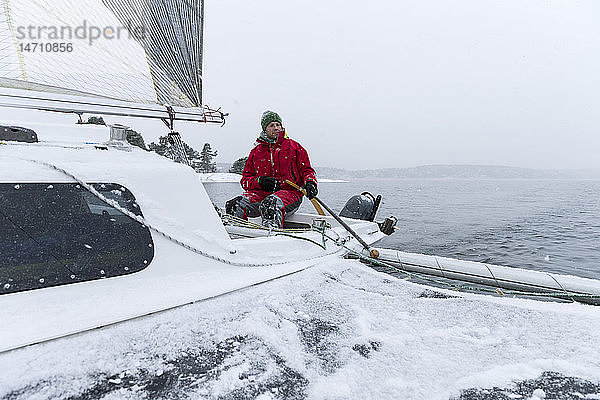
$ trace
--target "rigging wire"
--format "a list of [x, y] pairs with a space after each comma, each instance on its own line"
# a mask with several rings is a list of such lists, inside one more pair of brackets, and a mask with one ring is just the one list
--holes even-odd
[[487, 294], [491, 294], [495, 293], [503, 296], [508, 294], [512, 295], [556, 298], [564, 300], [568, 300], [575, 301], [575, 299], [600, 299], [600, 295], [568, 292], [563, 288], [564, 292], [531, 292], [515, 290], [500, 290], [460, 284], [456, 284], [435, 279], [421, 274], [410, 272], [399, 266], [373, 258], [346, 246], [342, 244], [338, 244], [335, 239], [330, 237], [326, 233], [322, 233], [335, 243], [345, 248], [348, 253], [363, 261], [381, 266], [405, 274], [409, 279], [414, 278], [421, 279], [436, 285], [444, 286], [448, 287], [452, 290], [459, 291], [463, 290], [465, 291], [482, 292]]

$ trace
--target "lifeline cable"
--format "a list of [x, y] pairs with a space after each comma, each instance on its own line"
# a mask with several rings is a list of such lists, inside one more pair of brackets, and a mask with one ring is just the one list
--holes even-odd
[[[245, 263], [228, 260], [216, 255], [208, 253], [177, 239], [146, 222], [144, 218], [136, 215], [119, 205], [116, 201], [107, 198], [101, 194], [90, 185], [69, 172], [53, 164], [31, 159], [19, 158], [22, 160], [39, 164], [51, 168], [60, 172], [74, 180], [91, 193], [105, 203], [109, 205], [160, 235], [188, 250], [205, 257], [230, 265], [248, 267], [259, 267], [288, 264], [292, 261], [285, 261], [265, 263]], [[324, 229], [311, 228], [311, 230], [321, 233], [324, 243], [326, 238], [332, 241], [335, 245], [344, 249], [348, 252], [363, 260], [383, 266], [403, 273], [410, 277], [415, 277], [440, 285], [450, 287], [455, 290], [467, 290], [488, 293], [497, 293], [504, 296], [504, 292], [499, 293], [495, 290], [470, 286], [451, 284], [406, 271], [399, 267], [373, 258], [365, 255], [347, 246], [345, 241], [338, 234], [338, 238], [334, 238], [328, 235]], [[564, 300], [566, 297], [572, 301], [576, 298], [600, 299], [600, 295], [581, 294], [568, 292], [562, 288], [566, 293], [556, 292], [541, 292], [539, 293], [509, 290], [505, 293], [516, 295], [559, 298]], [[296, 261], [308, 261], [334, 254], [335, 252], [329, 253]], [[285, 236], [300, 239], [308, 239], [306, 238], [296, 237], [290, 234], [285, 234]], [[321, 245], [309, 239], [307, 240], [321, 247]]]
[[[501, 296], [510, 295], [516, 295], [538, 297], [547, 297], [574, 301], [578, 298], [583, 299], [600, 299], [600, 295], [569, 292], [553, 277], [562, 290], [562, 292], [530, 292], [497, 288], [491, 289], [461, 284], [455, 284], [428, 277], [421, 274], [409, 272], [397, 266], [363, 254], [345, 245], [346, 241], [340, 236], [334, 238], [328, 235], [325, 230], [312, 227], [311, 230], [321, 233], [324, 244], [327, 237], [331, 241], [336, 245], [343, 248], [349, 253], [364, 261], [379, 265], [391, 270], [403, 273], [410, 278], [414, 277], [430, 283], [451, 288], [451, 290], [460, 291], [483, 292], [481, 293], [491, 294], [495, 293]], [[443, 275], [445, 275], [443, 269], [436, 258], [437, 265]], [[306, 239], [306, 238], [295, 236], [291, 234], [284, 235], [298, 239]], [[498, 285], [500, 285], [491, 270], [489, 272]], [[251, 224], [251, 221], [239, 220]], [[258, 229], [267, 229], [260, 225]], [[448, 280], [453, 279], [443, 276]], [[486, 265], [489, 271], [489, 266]]]
[[600, 295], [567, 292], [563, 287], [564, 292], [531, 292], [512, 290], [507, 290], [504, 292], [499, 292], [496, 290], [472, 286], [462, 285], [458, 285], [423, 276], [422, 274], [412, 273], [397, 266], [365, 255], [353, 249], [348, 247], [337, 239], [330, 237], [324, 232], [321, 233], [331, 240], [337, 245], [345, 248], [350, 253], [362, 260], [388, 268], [406, 274], [409, 278], [414, 277], [439, 285], [449, 287], [453, 290], [467, 290], [475, 292], [481, 292], [490, 294], [495, 293], [499, 294], [503, 296], [507, 294], [537, 297], [547, 297], [573, 301], [576, 299], [600, 299]]
[[247, 267], [261, 267], [288, 264], [292, 262], [296, 262], [309, 261], [334, 254], [336, 251], [303, 259], [290, 261], [281, 261], [265, 263], [252, 263], [232, 261], [219, 256], [199, 249], [162, 231], [146, 221], [143, 217], [136, 215], [124, 208], [114, 200], [105, 197], [90, 185], [79, 178], [75, 175], [53, 164], [41, 161], [23, 158], [18, 158], [22, 160], [42, 165], [60, 172], [74, 180], [100, 200], [114, 208], [160, 235], [186, 249], [200, 255], [229, 265]]

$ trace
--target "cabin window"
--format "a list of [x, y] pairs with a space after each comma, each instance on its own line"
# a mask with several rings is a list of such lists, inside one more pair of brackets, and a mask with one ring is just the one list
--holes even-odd
[[[73, 183], [0, 183], [0, 294], [9, 293], [130, 274], [146, 268], [154, 257], [154, 246], [149, 229], [98, 198], [79, 184]], [[115, 201], [123, 208], [139, 216], [143, 216], [132, 193], [121, 185], [112, 183], [93, 183], [93, 187], [105, 197]]]

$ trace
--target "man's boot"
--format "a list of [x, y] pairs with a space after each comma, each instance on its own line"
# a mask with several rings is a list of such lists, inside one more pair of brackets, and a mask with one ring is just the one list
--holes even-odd
[[282, 223], [283, 217], [282, 210], [284, 206], [283, 201], [278, 197], [274, 195], [270, 195], [263, 200], [260, 205], [260, 211], [262, 219], [262, 225], [266, 227], [273, 228], [282, 228]]

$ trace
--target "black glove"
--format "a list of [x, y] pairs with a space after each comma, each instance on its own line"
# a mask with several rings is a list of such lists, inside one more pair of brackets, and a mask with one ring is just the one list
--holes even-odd
[[269, 192], [275, 192], [279, 190], [280, 188], [280, 182], [276, 178], [270, 177], [259, 177], [259, 181], [258, 182], [261, 188], [266, 191]]
[[304, 186], [305, 190], [306, 190], [307, 196], [309, 199], [313, 199], [318, 193], [317, 184], [313, 181], [307, 181]]
[[225, 206], [226, 214], [235, 215], [235, 212], [237, 208], [238, 204], [242, 197], [243, 196], [238, 196], [234, 198], [229, 200], [225, 203]]

